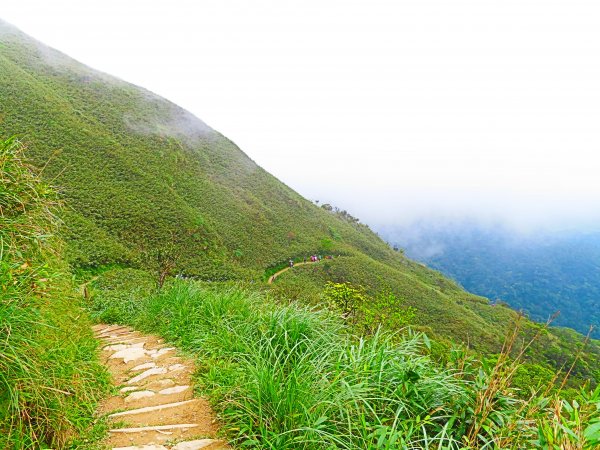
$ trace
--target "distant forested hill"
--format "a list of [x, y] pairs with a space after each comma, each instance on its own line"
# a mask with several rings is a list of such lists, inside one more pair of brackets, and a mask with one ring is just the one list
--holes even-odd
[[484, 228], [472, 223], [441, 226], [423, 225], [395, 229], [387, 228], [383, 232], [384, 237], [404, 248], [407, 255], [421, 261], [453, 278], [473, 293], [509, 303], [513, 308], [526, 310], [534, 320], [544, 321], [557, 310], [561, 312], [555, 323], [586, 333], [591, 325], [597, 327], [593, 335], [600, 338], [600, 232], [566, 232], [550, 234], [534, 234], [522, 236], [503, 228]]

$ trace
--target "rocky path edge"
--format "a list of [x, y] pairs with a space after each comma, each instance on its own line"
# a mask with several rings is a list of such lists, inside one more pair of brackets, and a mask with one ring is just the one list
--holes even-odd
[[158, 337], [140, 333], [127, 326], [99, 324], [93, 327], [95, 335], [102, 343], [102, 359], [111, 374], [117, 393], [104, 401], [98, 413], [107, 415], [110, 423], [109, 435], [105, 443], [106, 447], [115, 450], [232, 450], [225, 442], [216, 438], [218, 424], [214, 413], [206, 399], [194, 397], [193, 381], [194, 361], [180, 354], [176, 348], [167, 345]]

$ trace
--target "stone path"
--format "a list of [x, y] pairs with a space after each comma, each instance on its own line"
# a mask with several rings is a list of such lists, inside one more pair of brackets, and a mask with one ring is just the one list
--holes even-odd
[[115, 450], [231, 450], [223, 441], [214, 439], [218, 427], [212, 410], [206, 400], [193, 397], [192, 375], [194, 366], [190, 359], [180, 356], [175, 348], [166, 346], [160, 338], [142, 334], [124, 326], [94, 325], [95, 336], [103, 342], [102, 356], [111, 373], [119, 393], [105, 401], [99, 412], [108, 415], [111, 425], [106, 446]]

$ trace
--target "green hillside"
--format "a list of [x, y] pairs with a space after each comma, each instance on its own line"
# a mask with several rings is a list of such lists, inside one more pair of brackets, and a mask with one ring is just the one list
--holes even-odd
[[28, 143], [30, 157], [38, 166], [46, 166], [43, 173], [63, 188], [71, 211], [65, 219], [70, 229], [69, 260], [78, 267], [94, 267], [111, 264], [144, 265], [157, 258], [157, 251], [176, 256], [177, 271], [207, 279], [234, 278], [247, 273], [256, 273], [293, 255], [318, 251], [323, 240], [333, 232], [341, 236], [341, 247], [351, 246], [384, 258], [388, 252], [384, 244], [372, 235], [333, 218], [281, 183], [254, 163], [230, 141], [181, 108], [145, 90], [91, 70], [9, 29], [4, 24], [3, 45], [0, 51], [0, 123], [4, 132], [22, 136]]
[[[65, 257], [75, 271], [82, 276], [126, 268], [140, 269], [165, 275], [183, 275], [207, 281], [244, 280], [263, 281], [265, 273], [292, 257], [302, 258], [316, 252], [341, 256], [331, 261], [284, 275], [272, 288], [282, 298], [297, 298], [312, 304], [321, 302], [324, 286], [330, 280], [364, 286], [372, 297], [388, 289], [393, 292], [393, 309], [411, 306], [415, 311], [410, 325], [426, 330], [447, 349], [451, 342], [464, 342], [479, 353], [496, 354], [517, 313], [506, 308], [490, 306], [486, 299], [469, 294], [436, 272], [410, 261], [349, 215], [317, 207], [259, 167], [234, 144], [188, 112], [150, 92], [91, 69], [31, 39], [6, 23], [0, 23], [0, 133], [19, 136], [27, 143], [29, 159], [53, 185], [60, 186], [65, 205], [63, 236], [66, 242]], [[555, 328], [534, 349], [534, 362], [559, 368], [570, 364], [584, 337]], [[578, 380], [597, 380], [600, 366], [600, 346], [592, 341], [574, 371]], [[396, 324], [380, 315], [373, 320], [394, 330]], [[524, 333], [532, 333], [538, 327], [528, 321]]]

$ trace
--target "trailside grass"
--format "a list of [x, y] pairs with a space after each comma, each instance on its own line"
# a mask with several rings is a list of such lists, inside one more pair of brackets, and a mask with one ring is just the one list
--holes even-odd
[[89, 318], [73, 294], [73, 287], [59, 259], [59, 244], [51, 235], [57, 223], [53, 213], [56, 207], [56, 198], [52, 190], [35, 176], [22, 159], [22, 146], [15, 140], [0, 141], [0, 448], [11, 449], [70, 448], [93, 448], [92, 441], [102, 433], [102, 423], [95, 420], [96, 403], [107, 390], [108, 378], [97, 357], [97, 344], [92, 335]]
[[[513, 366], [505, 355], [490, 366], [473, 361], [460, 350], [452, 351], [444, 367], [428, 357], [428, 338], [420, 333], [409, 333], [399, 337], [379, 331], [367, 338], [354, 337], [338, 318], [326, 309], [319, 311], [293, 303], [282, 306], [263, 294], [230, 285], [204, 284], [178, 280], [159, 291], [152, 289], [151, 279], [145, 285], [147, 289], [127, 290], [129, 275], [101, 277], [96, 281], [90, 307], [92, 315], [99, 320], [127, 324], [140, 330], [159, 334], [197, 357], [199, 369], [197, 375], [203, 393], [209, 396], [220, 416], [226, 436], [239, 448], [272, 449], [450, 449], [557, 448], [545, 446], [551, 438], [566, 448], [592, 449], [600, 437], [593, 427], [600, 418], [596, 405], [600, 400], [600, 390], [578, 394], [579, 424], [563, 423], [569, 437], [557, 437], [555, 425], [563, 418], [553, 413], [554, 402], [563, 400], [539, 392], [524, 400], [519, 398], [510, 383]], [[580, 443], [577, 448], [564, 446], [565, 439]]]

